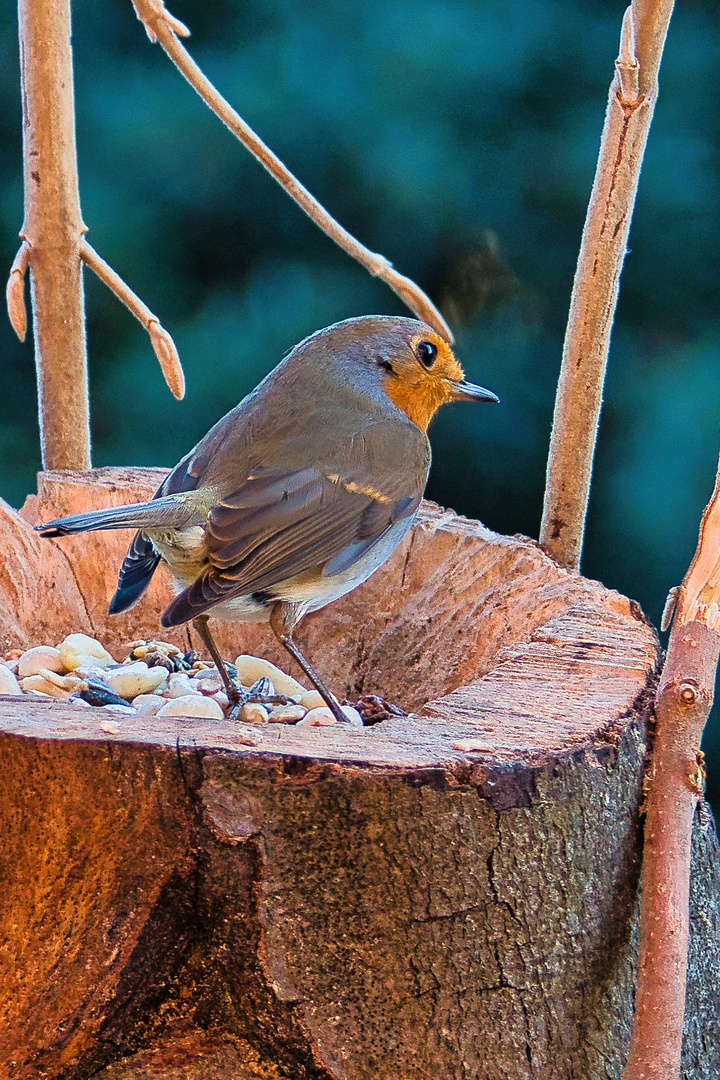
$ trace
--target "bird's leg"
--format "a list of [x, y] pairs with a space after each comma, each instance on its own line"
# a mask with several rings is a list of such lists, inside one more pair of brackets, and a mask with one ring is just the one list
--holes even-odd
[[249, 702], [257, 702], [266, 705], [282, 705], [294, 703], [294, 699], [275, 693], [271, 695], [267, 692], [270, 688], [270, 679], [259, 679], [247, 690], [241, 687], [230, 675], [225, 664], [222, 659], [209, 629], [209, 615], [200, 615], [193, 620], [193, 625], [209, 652], [216, 666], [225, 688], [231, 708], [228, 713], [228, 719], [233, 720], [237, 719], [242, 706]]
[[219, 652], [209, 629], [209, 617], [204, 614], [193, 619], [193, 627], [199, 635], [213, 660], [224, 685], [231, 708], [227, 717], [232, 720], [237, 719], [241, 708], [247, 699], [247, 695], [231, 677]]
[[348, 717], [344, 714], [339, 704], [292, 638], [292, 632], [299, 619], [296, 605], [281, 601], [277, 601], [273, 606], [270, 615], [270, 626], [276, 637], [297, 663], [318, 691], [335, 718], [339, 723], [349, 723]]

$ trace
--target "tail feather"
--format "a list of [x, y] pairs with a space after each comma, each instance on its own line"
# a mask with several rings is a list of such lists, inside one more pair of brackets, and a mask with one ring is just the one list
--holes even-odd
[[180, 528], [197, 519], [197, 512], [184, 495], [169, 495], [146, 502], [96, 510], [68, 516], [35, 526], [35, 531], [46, 537], [58, 537], [80, 532], [122, 528]]
[[119, 574], [117, 588], [108, 608], [108, 614], [118, 614], [130, 608], [144, 593], [160, 560], [159, 555], [148, 538], [143, 532], [138, 532], [135, 537], [122, 564]]

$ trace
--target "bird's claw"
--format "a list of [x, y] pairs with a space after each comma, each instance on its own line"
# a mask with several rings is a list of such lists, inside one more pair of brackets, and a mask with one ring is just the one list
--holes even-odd
[[298, 703], [294, 698], [277, 693], [270, 679], [266, 677], [261, 677], [248, 688], [241, 687], [235, 679], [231, 679], [231, 688], [228, 688], [228, 697], [230, 705], [227, 718], [232, 721], [238, 720], [244, 704], [255, 703], [266, 706], [271, 705], [285, 705]]

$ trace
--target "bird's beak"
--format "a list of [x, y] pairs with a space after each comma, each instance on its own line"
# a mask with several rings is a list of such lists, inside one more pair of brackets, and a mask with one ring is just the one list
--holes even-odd
[[448, 379], [446, 380], [451, 392], [451, 396], [453, 400], [465, 400], [482, 401], [498, 403], [500, 399], [492, 392], [484, 388], [466, 381], [467, 380], [454, 380]]

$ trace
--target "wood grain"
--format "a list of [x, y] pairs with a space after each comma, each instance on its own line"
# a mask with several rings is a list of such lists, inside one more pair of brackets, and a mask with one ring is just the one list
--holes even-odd
[[[381, 690], [413, 711], [366, 729], [252, 726], [194, 719], [121, 716], [63, 703], [0, 697], [0, 881], [0, 1074], [12, 1080], [82, 1080], [95, 1075], [111, 1080], [462, 1080], [570, 1080], [576, 1076], [620, 1077], [630, 1032], [643, 767], [651, 699], [661, 653], [654, 630], [629, 600], [556, 566], [528, 539], [499, 537], [482, 526], [426, 503], [407, 543], [370, 582], [304, 623], [300, 635], [312, 658], [339, 691]], [[16, 612], [5, 628], [6, 644], [58, 640], [72, 629], [91, 629], [119, 655], [123, 640], [156, 634], [158, 616], [170, 593], [162, 579], [134, 611], [111, 621], [104, 614], [128, 536], [113, 532], [40, 542], [27, 523], [95, 506], [147, 497], [162, 474], [159, 470], [99, 470], [92, 474], [45, 474], [21, 517], [6, 509], [0, 580], [0, 611]], [[698, 830], [696, 840], [685, 1069], [694, 1079], [709, 1080], [720, 1071], [720, 1028], [712, 990], [720, 977], [720, 861], [713, 832]], [[286, 664], [262, 627], [228, 624], [219, 630], [224, 651], [257, 651]]]

